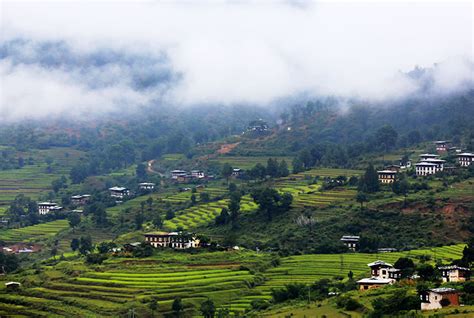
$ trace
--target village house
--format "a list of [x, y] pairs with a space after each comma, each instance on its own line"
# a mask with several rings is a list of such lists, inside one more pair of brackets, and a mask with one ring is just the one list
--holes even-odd
[[340, 240], [348, 249], [352, 251], [356, 251], [357, 250], [360, 238], [360, 236], [356, 236], [344, 235], [346, 236], [342, 236]]
[[41, 251], [41, 246], [37, 244], [17, 243], [12, 245], [6, 246], [2, 248], [3, 252], [13, 254], [17, 254], [32, 253]]
[[154, 232], [150, 233], [145, 233], [145, 242], [149, 243], [154, 247], [169, 247], [175, 249], [181, 249], [194, 248], [199, 247], [200, 240], [193, 234], [181, 233], [175, 232]]
[[130, 190], [124, 187], [120, 187], [116, 186], [115, 187], [109, 188], [110, 196], [117, 199], [122, 199], [130, 195]]
[[439, 153], [444, 153], [448, 151], [450, 143], [449, 141], [435, 141], [436, 151]]
[[139, 183], [139, 188], [140, 190], [153, 191], [155, 188], [155, 183], [143, 182], [144, 183]]
[[171, 178], [175, 180], [178, 180], [178, 178], [187, 176], [189, 174], [186, 171], [182, 170], [172, 170], [171, 173]]
[[428, 154], [427, 153], [419, 155], [420, 159], [420, 161], [424, 161], [428, 159], [434, 159], [439, 158], [439, 155], [433, 154]]
[[58, 211], [62, 210], [62, 207], [58, 206], [58, 204], [53, 202], [42, 202], [38, 203], [38, 211], [40, 215], [45, 215], [51, 212]]
[[382, 287], [392, 283], [394, 282], [390, 279], [383, 279], [375, 277], [370, 277], [372, 278], [365, 278], [357, 281], [357, 282], [359, 286], [359, 290], [368, 290], [370, 289]]
[[193, 178], [200, 179], [204, 179], [206, 176], [204, 172], [205, 171], [199, 170], [192, 170], [191, 173], [191, 177]]
[[401, 169], [406, 169], [410, 168], [412, 164], [410, 160], [407, 160], [407, 161], [402, 158], [399, 161], [400, 170]]
[[401, 166], [399, 165], [392, 165], [394, 164], [386, 166], [384, 170], [394, 171], [396, 172], [400, 172], [401, 168]]
[[461, 267], [456, 265], [453, 265], [449, 266], [442, 266], [437, 268], [441, 271], [443, 282], [464, 282], [470, 280], [470, 276], [471, 272], [469, 268]]
[[439, 171], [438, 170], [437, 165], [433, 163], [424, 162], [420, 162], [420, 163], [415, 164], [416, 174], [418, 176], [425, 176], [434, 174]]
[[388, 170], [380, 170], [382, 171], [377, 171], [378, 175], [378, 180], [383, 184], [387, 184], [395, 182], [397, 173], [396, 171]]
[[461, 153], [457, 155], [457, 156], [459, 164], [463, 167], [467, 167], [471, 165], [471, 164], [474, 160], [474, 154], [472, 153]]
[[401, 270], [395, 268], [390, 264], [380, 260], [367, 264], [371, 269], [371, 277], [369, 278], [362, 279], [357, 282], [359, 286], [359, 290], [366, 290], [380, 287], [385, 285], [392, 284], [401, 278]]
[[90, 201], [91, 195], [87, 194], [82, 194], [84, 195], [77, 195], [71, 196], [71, 203], [76, 206], [82, 206], [86, 204]]
[[456, 289], [450, 288], [437, 288], [431, 289], [420, 293], [421, 305], [421, 310], [429, 310], [440, 309], [444, 307], [451, 306], [459, 306], [459, 293]]
[[232, 174], [232, 178], [233, 177], [237, 178], [240, 177], [243, 173], [242, 169], [238, 168], [233, 168]]
[[14, 282], [13, 281], [5, 283], [6, 290], [9, 291], [14, 291], [20, 289], [21, 285], [21, 283], [19, 282]]

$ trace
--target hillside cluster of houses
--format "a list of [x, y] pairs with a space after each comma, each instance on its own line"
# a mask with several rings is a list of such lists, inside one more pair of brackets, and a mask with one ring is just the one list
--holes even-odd
[[[446, 160], [440, 159], [440, 155], [448, 153], [456, 153], [458, 164], [462, 167], [467, 167], [471, 165], [474, 160], [474, 153], [462, 152], [460, 148], [456, 147], [450, 147], [449, 141], [436, 141], [435, 144], [438, 154], [427, 153], [419, 155], [419, 162], [415, 164], [415, 172], [417, 176], [427, 176], [435, 174], [438, 172], [455, 169], [455, 167], [445, 167]], [[391, 165], [384, 168], [383, 170], [377, 171], [380, 183], [385, 184], [389, 184], [395, 182], [397, 178], [397, 174], [402, 170], [410, 168], [412, 165], [410, 161], [406, 162], [400, 161], [400, 165]]]
[[[380, 260], [378, 260], [371, 263], [367, 264], [371, 271], [371, 277], [361, 279], [357, 281], [360, 290], [363, 291], [384, 286], [393, 284], [402, 279], [401, 270], [394, 267], [393, 265]], [[429, 289], [420, 293], [421, 306], [421, 310], [428, 310], [439, 309], [448, 306], [459, 306], [459, 291], [452, 288], [441, 287], [439, 288]], [[470, 280], [471, 270], [467, 268], [454, 265], [449, 266], [442, 266], [438, 267], [444, 283], [451, 282], [464, 282]], [[414, 275], [407, 279], [414, 279], [418, 276]]]

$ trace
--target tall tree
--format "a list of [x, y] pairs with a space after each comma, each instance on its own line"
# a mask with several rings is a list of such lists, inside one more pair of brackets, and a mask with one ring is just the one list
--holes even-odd
[[213, 318], [215, 314], [216, 310], [214, 302], [210, 299], [209, 298], [201, 304], [200, 309], [200, 310], [202, 314], [205, 318]]

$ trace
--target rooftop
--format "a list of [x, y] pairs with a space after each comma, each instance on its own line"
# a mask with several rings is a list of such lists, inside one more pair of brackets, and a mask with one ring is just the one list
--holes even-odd
[[438, 288], [430, 289], [430, 291], [438, 294], [449, 293], [454, 293], [458, 292], [457, 290], [452, 288], [448, 288], [444, 287], [445, 288]]
[[393, 265], [380, 260], [377, 260], [377, 261], [367, 264], [369, 267], [378, 266], [384, 266], [393, 267]]
[[123, 191], [128, 190], [128, 189], [124, 187], [120, 187], [116, 186], [108, 189], [111, 191]]
[[431, 158], [439, 157], [439, 155], [433, 154], [428, 154], [427, 153], [419, 155], [419, 157], [433, 157]]
[[374, 277], [370, 277], [372, 278], [365, 278], [357, 281], [357, 283], [374, 284], [388, 284], [392, 283], [392, 280], [390, 279], [382, 279]]
[[437, 164], [428, 162], [426, 161], [421, 162], [414, 165], [416, 166], [437, 166]]
[[445, 270], [457, 270], [470, 271], [470, 269], [465, 267], [461, 267], [456, 265], [450, 265], [448, 266], [442, 266], [438, 267], [438, 269]]
[[38, 203], [38, 205], [42, 205], [53, 206], [57, 206], [57, 203], [51, 202], [42, 202]]
[[380, 170], [382, 171], [377, 171], [377, 173], [382, 174], [397, 174], [397, 173], [396, 171], [388, 170]]
[[467, 152], [463, 153], [457, 154], [457, 156], [465, 156], [474, 157], [474, 153], [468, 153]]

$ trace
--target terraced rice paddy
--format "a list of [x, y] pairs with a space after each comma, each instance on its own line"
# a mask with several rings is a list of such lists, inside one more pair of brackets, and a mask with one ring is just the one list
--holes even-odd
[[[170, 196], [164, 197], [162, 200], [165, 202], [176, 203], [180, 203], [189, 202], [191, 197], [193, 193], [190, 191], [184, 191], [186, 192], [181, 192]], [[225, 195], [227, 192], [225, 188], [207, 187], [209, 188], [204, 188], [199, 190], [199, 191], [194, 194], [199, 202], [200, 198], [200, 193], [204, 192], [209, 194], [211, 198], [212, 199], [216, 197], [220, 197]]]
[[[181, 226], [185, 229], [190, 229], [206, 225], [213, 222], [216, 216], [220, 214], [221, 210], [228, 206], [228, 199], [224, 199], [217, 201], [199, 205], [180, 211], [178, 215], [173, 219], [164, 221], [164, 227], [171, 230]], [[255, 210], [258, 207], [248, 195], [242, 197], [241, 202], [241, 213], [247, 213]]]
[[[258, 299], [271, 299], [271, 290], [295, 282], [310, 284], [319, 279], [340, 276], [346, 277], [350, 269], [357, 278], [370, 274], [366, 263], [379, 259], [393, 263], [401, 256], [410, 256], [431, 255], [432, 259], [443, 258], [445, 262], [462, 255], [463, 244], [444, 247], [406, 252], [377, 254], [335, 254], [301, 255], [282, 258], [279, 266], [272, 267], [260, 274], [247, 269], [260, 262], [269, 262], [272, 256], [264, 253], [259, 254], [247, 251], [191, 254], [171, 252], [163, 252], [149, 258], [139, 259], [111, 258], [99, 267], [88, 268], [81, 261], [60, 263], [55, 267], [45, 267], [41, 285], [33, 281], [17, 293], [7, 294], [0, 289], [0, 314], [22, 314], [27, 316], [48, 317], [55, 315], [73, 317], [96, 316], [115, 317], [126, 314], [130, 308], [144, 309], [143, 302], [151, 296], [158, 297], [159, 309], [161, 313], [169, 312], [174, 297], [182, 297], [185, 306], [197, 308], [208, 296], [220, 307], [226, 307], [235, 312], [243, 312], [251, 307], [251, 301]], [[13, 279], [31, 279], [30, 274], [23, 277], [5, 277], [4, 280]], [[197, 312], [189, 309], [189, 314]]]
[[241, 298], [232, 302], [232, 308], [244, 310], [251, 308], [251, 302], [256, 299], [267, 299], [271, 298], [271, 290], [274, 288], [281, 288], [290, 283], [299, 283], [310, 284], [317, 280], [325, 278], [331, 278], [338, 276], [346, 277], [350, 270], [353, 272], [355, 278], [370, 275], [370, 271], [366, 264], [379, 259], [394, 264], [398, 258], [403, 256], [415, 258], [422, 255], [430, 255], [433, 259], [441, 259], [445, 262], [461, 258], [464, 244], [455, 245], [429, 249], [414, 250], [406, 252], [371, 254], [356, 253], [352, 254], [321, 254], [292, 256], [282, 259], [281, 265], [270, 269], [266, 271], [265, 276], [266, 280], [264, 284], [253, 289], [251, 294]]
[[11, 242], [33, 241], [43, 239], [48, 237], [52, 237], [61, 231], [69, 227], [68, 220], [57, 220], [55, 221], [49, 222], [36, 225], [16, 229], [12, 229], [4, 230], [0, 231], [0, 240]]

